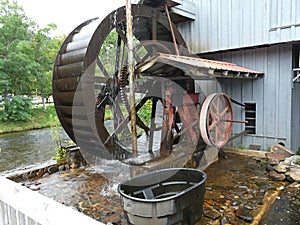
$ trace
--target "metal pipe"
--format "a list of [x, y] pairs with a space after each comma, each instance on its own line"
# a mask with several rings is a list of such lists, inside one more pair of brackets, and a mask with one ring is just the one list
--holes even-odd
[[134, 77], [134, 66], [133, 45], [133, 40], [132, 21], [132, 17], [131, 0], [126, 0], [126, 13], [127, 33], [128, 54], [128, 68], [129, 76], [130, 96], [130, 113], [131, 121], [132, 139], [132, 143], [133, 157], [137, 157], [138, 156], [137, 143], [137, 139], [136, 118], [135, 98]]
[[167, 4], [165, 4], [165, 10], [167, 17], [171, 33], [173, 42], [175, 49], [176, 53], [179, 57], [179, 54], [180, 56], [177, 44], [176, 39], [173, 28], [171, 19], [169, 13]]

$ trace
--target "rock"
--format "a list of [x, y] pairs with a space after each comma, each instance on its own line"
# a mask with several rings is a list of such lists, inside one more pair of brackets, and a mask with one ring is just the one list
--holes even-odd
[[221, 215], [221, 214], [210, 206], [204, 205], [203, 214], [206, 217], [210, 218], [214, 220], [218, 219]]
[[273, 166], [272, 166], [269, 164], [266, 165], [266, 170], [269, 172], [274, 170]]
[[65, 164], [65, 171], [69, 171], [70, 169], [70, 168], [69, 164]]
[[244, 189], [247, 190], [249, 188], [246, 186], [241, 186], [243, 185], [237, 187], [240, 189]]
[[59, 168], [55, 165], [51, 166], [50, 166], [47, 171], [48, 171], [49, 174], [52, 174], [59, 171]]
[[285, 158], [295, 155], [295, 154], [296, 153], [282, 145], [278, 144], [273, 144], [270, 149], [271, 151], [272, 152], [279, 155], [283, 155]]
[[274, 167], [275, 171], [279, 173], [285, 173], [289, 170], [289, 166], [287, 165], [280, 164], [275, 166]]
[[47, 171], [45, 174], [44, 172], [43, 178], [48, 177], [50, 175]]
[[297, 162], [300, 162], [300, 157], [299, 155], [295, 155], [287, 158], [282, 162], [281, 163], [281, 164], [286, 165], [297, 165]]
[[37, 174], [37, 178], [38, 176], [39, 178], [43, 176], [44, 175], [44, 171], [45, 170], [41, 169], [37, 172], [36, 176]]
[[33, 191], [37, 191], [40, 190], [40, 187], [36, 185], [32, 185], [28, 188]]
[[281, 161], [285, 160], [286, 156], [285, 155], [280, 153], [269, 152], [265, 154], [268, 159], [276, 159], [280, 161]]
[[[300, 184], [296, 182], [294, 182], [287, 187], [289, 188], [299, 188], [300, 186]], [[296, 196], [300, 199], [300, 195]]]
[[29, 174], [28, 178], [31, 179], [35, 178], [36, 177], [36, 173], [34, 171], [30, 171]]
[[286, 175], [286, 180], [290, 183], [296, 182], [293, 180], [295, 179], [293, 179], [288, 175]]
[[24, 180], [28, 180], [29, 178], [29, 177], [28, 173], [24, 173], [22, 176], [23, 181]]
[[290, 168], [290, 171], [285, 174], [289, 176], [295, 181], [298, 182], [300, 182], [300, 169], [296, 168]]
[[80, 166], [74, 162], [73, 161], [70, 165], [70, 168], [72, 169], [76, 169]]
[[226, 225], [230, 224], [228, 218], [227, 217], [223, 217], [220, 222], [221, 225]]
[[63, 164], [59, 166], [59, 170], [60, 172], [64, 171], [65, 167], [65, 165]]
[[274, 169], [274, 171], [269, 172], [269, 176], [273, 179], [278, 181], [282, 181], [286, 178], [284, 174], [280, 173], [277, 173]]
[[249, 205], [245, 205], [244, 207], [249, 210], [253, 210], [253, 207]]
[[252, 222], [253, 219], [251, 210], [250, 210], [246, 208], [241, 208], [236, 211], [236, 216], [239, 218], [244, 220], [248, 222]]
[[276, 165], [278, 165], [280, 162], [280, 160], [275, 158], [268, 158], [268, 162], [267, 163], [273, 166]]

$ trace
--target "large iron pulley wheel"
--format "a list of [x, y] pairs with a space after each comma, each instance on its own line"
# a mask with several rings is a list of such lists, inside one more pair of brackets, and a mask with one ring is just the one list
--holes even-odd
[[[56, 110], [62, 125], [67, 133], [75, 143], [81, 147], [82, 151], [86, 151], [92, 155], [106, 158], [121, 152], [127, 148], [126, 141], [130, 136], [129, 119], [130, 110], [128, 106], [127, 54], [126, 19], [126, 7], [121, 7], [101, 20], [97, 18], [85, 22], [72, 31], [63, 44], [56, 58], [53, 76], [53, 93]], [[134, 44], [134, 58], [136, 63], [143, 61], [159, 52], [168, 53], [175, 53], [172, 42], [172, 36], [166, 16], [155, 9], [144, 5], [132, 5]], [[159, 95], [153, 98], [151, 91], [156, 84], [146, 79], [136, 83], [136, 88], [141, 91], [136, 103], [137, 123], [142, 132], [149, 133], [149, 126], [138, 113], [146, 107], [155, 105], [159, 99]], [[184, 49], [186, 45], [179, 31], [173, 26], [175, 37], [178, 45]]]
[[200, 129], [201, 135], [205, 143], [210, 146], [214, 146], [218, 148], [222, 147], [226, 144], [229, 139], [231, 134], [233, 117], [233, 112], [231, 103], [230, 99], [226, 94], [222, 93], [215, 93], [208, 96], [204, 101], [201, 109], [200, 116]]

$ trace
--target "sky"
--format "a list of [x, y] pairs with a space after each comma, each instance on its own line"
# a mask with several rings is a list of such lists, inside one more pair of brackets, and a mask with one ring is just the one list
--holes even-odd
[[77, 1], [71, 0], [18, 0], [18, 4], [22, 6], [25, 12], [26, 16], [34, 20], [39, 26], [41, 28], [45, 27], [48, 23], [54, 23], [58, 26], [56, 31], [52, 34], [53, 36], [65, 34], [67, 35], [80, 24], [90, 19], [97, 17], [103, 18], [111, 12], [117, 8], [126, 4], [126, 0], [81, 0]]

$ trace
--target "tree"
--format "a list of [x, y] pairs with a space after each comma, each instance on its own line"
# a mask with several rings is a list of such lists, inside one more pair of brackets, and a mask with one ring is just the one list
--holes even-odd
[[[33, 29], [35, 25], [25, 14], [22, 8], [15, 1], [5, 0], [0, 0], [1, 4], [0, 11], [0, 81], [0, 90], [6, 97], [8, 93], [19, 93], [25, 91], [22, 86], [23, 90], [19, 90], [20, 84], [26, 83], [25, 75], [22, 74], [24, 70], [20, 70], [22, 66], [26, 66], [25, 71], [27, 71], [28, 67], [29, 59], [23, 52], [19, 52], [18, 50], [19, 45], [21, 42], [29, 40], [31, 36], [31, 29]], [[34, 68], [34, 66], [29, 66], [30, 68]], [[12, 84], [16, 83], [16, 85]]]
[[27, 49], [32, 51], [30, 55], [32, 59], [37, 65], [37, 69], [34, 75], [34, 83], [33, 81], [34, 86], [38, 92], [37, 94], [41, 95], [44, 109], [46, 109], [45, 102], [45, 97], [48, 97], [51, 93], [51, 81], [53, 65], [58, 49], [57, 43], [61, 44], [61, 41], [55, 37], [54, 39], [50, 38], [49, 34], [52, 30], [56, 29], [56, 24], [49, 24], [47, 27], [40, 29], [35, 33], [34, 33], [32, 38]]
[[43, 28], [39, 28], [35, 22], [30, 20], [25, 14], [22, 8], [17, 3], [15, 0], [0, 0], [0, 57], [0, 95], [2, 94], [6, 97], [10, 93], [14, 95], [41, 95], [42, 97], [45, 109], [45, 97], [51, 95], [52, 90], [51, 86], [53, 64], [57, 53], [65, 37], [50, 37], [50, 32], [57, 28], [55, 24], [50, 24]]

